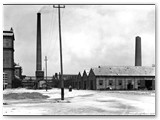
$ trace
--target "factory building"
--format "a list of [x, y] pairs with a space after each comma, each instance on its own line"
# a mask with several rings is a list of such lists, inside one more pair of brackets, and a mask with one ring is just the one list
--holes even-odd
[[[78, 86], [78, 82], [77, 82], [77, 74], [63, 74], [63, 79], [64, 79], [64, 86], [65, 88], [68, 88], [71, 84], [72, 88], [80, 89], [78, 88], [79, 86]], [[59, 80], [59, 85], [61, 85], [60, 80]], [[59, 87], [60, 87], [60, 86]]]
[[[52, 87], [56, 88], [60, 88], [61, 86], [60, 75], [57, 74], [56, 76], [47, 76], [47, 81], [46, 79], [46, 75], [43, 80], [39, 81], [38, 84], [37, 88], [40, 89], [41, 89], [45, 88], [46, 82], [49, 89], [50, 88], [54, 88]], [[77, 88], [77, 82], [76, 84], [77, 75], [75, 74], [64, 74], [63, 77], [65, 85], [65, 86], [63, 87], [68, 88], [69, 84], [70, 85], [74, 88]], [[36, 76], [27, 76], [22, 80], [22, 84], [23, 88], [35, 88], [36, 86]]]
[[46, 83], [47, 83], [49, 88], [52, 87], [54, 87], [53, 78], [53, 76], [47, 76], [47, 81], [45, 77], [43, 80], [42, 80], [38, 82], [38, 85], [37, 82], [36, 76], [26, 76], [22, 81], [22, 87], [25, 88], [30, 88], [34, 89], [32, 88], [36, 89], [38, 89], [36, 88], [41, 89], [46, 87]]
[[15, 64], [14, 69], [15, 67], [15, 73], [14, 73], [16, 77], [19, 77], [17, 78], [22, 79], [22, 68], [19, 64]]
[[92, 90], [146, 90], [144, 89], [151, 90], [155, 90], [155, 68], [153, 65], [152, 67], [148, 66], [100, 66], [96, 68], [91, 68], [88, 75], [87, 74], [85, 70], [84, 71], [82, 77], [80, 73], [77, 75], [77, 79], [71, 80], [73, 81], [69, 83], [74, 87], [72, 88], [81, 89], [87, 90], [85, 89]]
[[3, 84], [5, 84], [7, 88], [11, 88], [12, 86], [12, 82], [14, 79], [14, 39], [15, 41], [14, 36], [13, 30], [12, 28], [8, 31], [3, 31], [3, 71], [5, 74], [5, 78], [6, 78], [8, 79], [4, 81], [6, 82]]
[[108, 89], [117, 90], [141, 90], [145, 89], [150, 90], [155, 90], [155, 66], [142, 66], [141, 49], [141, 39], [138, 35], [135, 39], [135, 66], [100, 66], [96, 68], [91, 68], [89, 72], [85, 70], [84, 71], [83, 73], [78, 73], [78, 76], [76, 80], [75, 78], [74, 84], [76, 84], [76, 88], [79, 89], [99, 90], [104, 90]]
[[12, 88], [19, 87], [21, 86], [22, 74], [22, 67], [16, 64], [15, 65], [14, 58], [14, 41], [15, 41], [13, 29], [12, 28], [8, 31], [3, 31], [3, 86], [4, 90], [6, 88]]
[[146, 89], [150, 90], [155, 89], [155, 67], [151, 67], [133, 66], [110, 66], [112, 67], [108, 66], [103, 67], [99, 66], [98, 68], [93, 68], [91, 69], [88, 77], [89, 85], [89, 89], [93, 90], [106, 89], [123, 90], [131, 90]]

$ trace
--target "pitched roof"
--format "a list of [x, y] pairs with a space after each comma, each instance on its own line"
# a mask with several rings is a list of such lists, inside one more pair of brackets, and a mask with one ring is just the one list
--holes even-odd
[[92, 69], [93, 71], [96, 76], [155, 76], [155, 67], [143, 66], [101, 66], [103, 67], [93, 68]]
[[87, 76], [89, 75], [90, 69], [85, 69], [84, 71], [86, 72]]

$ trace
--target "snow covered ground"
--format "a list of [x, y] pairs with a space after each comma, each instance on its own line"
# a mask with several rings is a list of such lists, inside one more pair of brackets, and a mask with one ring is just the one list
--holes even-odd
[[82, 90], [74, 90], [71, 92], [68, 91], [68, 89], [65, 89], [65, 100], [63, 101], [60, 100], [61, 94], [61, 90], [55, 88], [47, 91], [43, 90], [29, 90], [21, 88], [22, 89], [10, 89], [4, 90], [3, 94], [14, 93], [35, 92], [41, 93], [41, 94], [50, 96], [46, 99], [33, 99], [9, 100], [5, 100], [4, 98], [4, 103], [7, 103], [7, 105], [3, 105], [3, 115], [155, 115], [155, 91], [104, 91]]

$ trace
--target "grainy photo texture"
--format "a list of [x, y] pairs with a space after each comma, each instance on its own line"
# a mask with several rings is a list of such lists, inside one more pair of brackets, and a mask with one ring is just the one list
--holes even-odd
[[136, 4], [110, 4], [94, 5], [66, 4], [62, 5], [48, 4], [3, 4], [3, 62], [3, 115], [155, 115], [155, 28], [155, 4]]

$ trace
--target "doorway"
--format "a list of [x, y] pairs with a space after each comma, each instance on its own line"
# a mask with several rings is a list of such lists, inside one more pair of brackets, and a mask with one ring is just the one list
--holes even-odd
[[93, 90], [93, 80], [91, 80], [90, 85], [90, 89]]
[[133, 86], [130, 82], [127, 86], [127, 87], [128, 90], [132, 90], [133, 88]]
[[148, 90], [152, 90], [152, 80], [146, 80], [145, 83], [145, 85]]

